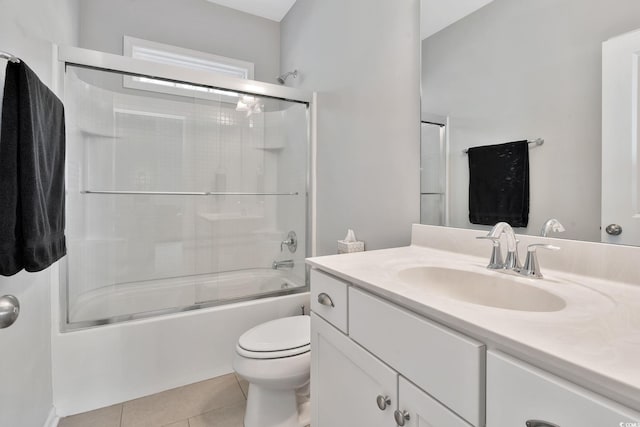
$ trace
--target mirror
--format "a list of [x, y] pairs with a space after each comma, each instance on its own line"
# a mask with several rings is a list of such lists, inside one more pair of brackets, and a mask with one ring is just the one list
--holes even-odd
[[[610, 196], [615, 193], [636, 211], [639, 183], [634, 167], [638, 162], [638, 133], [634, 130], [638, 120], [638, 92], [638, 72], [631, 76], [633, 54], [640, 51], [640, 44], [618, 57], [618, 68], [629, 71], [628, 87], [631, 92], [617, 95], [627, 100], [614, 106], [603, 106], [603, 78], [618, 79], [613, 73], [603, 75], [603, 43], [640, 28], [640, 3], [636, 0], [535, 0], [478, 0], [477, 10], [460, 11], [455, 22], [432, 34], [427, 31], [422, 42], [422, 116], [435, 114], [448, 120], [444, 136], [446, 156], [437, 157], [444, 163], [438, 165], [439, 170], [447, 169], [440, 199], [445, 200], [442, 216], [424, 214], [435, 209], [430, 195], [423, 195], [423, 221], [427, 223], [464, 228], [489, 229], [486, 225], [471, 224], [469, 218], [469, 158], [464, 149], [513, 141], [543, 139], [544, 145], [529, 144], [530, 209], [527, 227], [515, 229], [518, 233], [539, 235], [544, 222], [555, 217], [564, 225], [566, 232], [548, 234], [552, 237], [639, 245], [640, 215], [633, 211], [620, 209]], [[450, 13], [453, 6], [437, 0], [423, 0], [423, 14]], [[607, 132], [607, 127], [625, 130], [622, 146], [613, 146], [612, 140], [621, 133]], [[623, 225], [619, 236], [607, 234], [605, 230], [609, 224]], [[428, 179], [435, 156], [423, 163], [423, 178]], [[603, 137], [603, 108], [612, 112]], [[421, 191], [429, 193], [431, 187], [423, 182]], [[617, 157], [605, 155], [614, 152]]]

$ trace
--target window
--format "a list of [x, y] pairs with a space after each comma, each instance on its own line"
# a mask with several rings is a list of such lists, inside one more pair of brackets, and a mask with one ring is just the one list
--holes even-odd
[[[124, 55], [137, 59], [209, 72], [230, 77], [245, 79], [253, 79], [254, 73], [254, 67], [253, 63], [203, 52], [126, 36], [124, 36]], [[145, 77], [124, 76], [123, 83], [124, 87], [191, 97], [197, 97], [209, 99], [221, 99], [222, 101], [237, 102], [226, 97], [237, 98], [237, 93], [183, 83]]]

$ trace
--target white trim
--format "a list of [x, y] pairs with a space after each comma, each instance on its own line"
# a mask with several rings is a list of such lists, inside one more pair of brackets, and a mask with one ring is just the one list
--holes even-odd
[[317, 201], [317, 165], [316, 161], [317, 157], [317, 94], [315, 91], [312, 95], [312, 101], [310, 104], [310, 144], [309, 148], [310, 166], [310, 183], [309, 187], [310, 195], [309, 208], [311, 212], [310, 225], [310, 230], [312, 246], [310, 252], [310, 257], [315, 257], [317, 254], [317, 217], [316, 213]]
[[52, 406], [50, 410], [49, 414], [44, 424], [43, 423], [43, 427], [57, 427], [59, 423], [60, 419], [56, 412], [56, 408]]
[[451, 167], [450, 140], [451, 130], [450, 128], [451, 124], [450, 117], [446, 115], [445, 122], [445, 168], [444, 209], [444, 225], [449, 228], [451, 221], [450, 215], [451, 207], [450, 208], [451, 201], [451, 194], [450, 196], [451, 188]]
[[268, 96], [298, 102], [311, 103], [313, 93], [289, 87], [252, 80], [241, 79], [218, 75], [201, 70], [188, 69], [172, 65], [160, 64], [142, 60], [86, 49], [68, 46], [60, 46], [58, 50], [58, 57], [61, 62], [116, 71], [125, 73], [156, 77], [170, 80], [183, 81], [237, 92]]

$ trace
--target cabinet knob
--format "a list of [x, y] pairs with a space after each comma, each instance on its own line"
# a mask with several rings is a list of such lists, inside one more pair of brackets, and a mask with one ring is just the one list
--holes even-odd
[[318, 295], [317, 300], [320, 304], [331, 307], [335, 307], [334, 303], [329, 295], [323, 292]]
[[525, 423], [526, 427], [561, 427], [556, 424], [545, 421], [537, 420], [527, 420]]
[[395, 410], [394, 413], [394, 418], [398, 426], [404, 426], [406, 421], [410, 421], [410, 414], [406, 411]]
[[383, 411], [386, 410], [387, 406], [392, 404], [391, 400], [388, 396], [378, 395], [376, 399], [376, 402], [379, 409]]

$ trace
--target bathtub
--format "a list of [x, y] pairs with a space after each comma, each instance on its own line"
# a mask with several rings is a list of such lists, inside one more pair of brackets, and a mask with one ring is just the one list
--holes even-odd
[[67, 321], [68, 325], [62, 325], [67, 330], [149, 317], [252, 299], [294, 293], [305, 287], [305, 279], [295, 276], [292, 271], [257, 268], [228, 272], [143, 281], [103, 287], [83, 293], [73, 303], [69, 309]]
[[[155, 285], [101, 289], [82, 296], [77, 300], [73, 312], [68, 314], [79, 322], [104, 316], [113, 315], [114, 311], [105, 312], [105, 306], [116, 307], [124, 314], [124, 307], [146, 310], [147, 316], [123, 322], [105, 324], [90, 328], [61, 332], [66, 322], [66, 313], [60, 309], [60, 283], [57, 268], [52, 270], [54, 289], [52, 301], [53, 322], [52, 349], [54, 404], [58, 416], [62, 417], [103, 407], [232, 372], [232, 359], [238, 337], [246, 330], [258, 324], [276, 318], [301, 314], [301, 305], [308, 314], [309, 294], [306, 287], [280, 271], [267, 269], [243, 271], [193, 279], [175, 279], [171, 282], [161, 281]], [[294, 293], [272, 297], [266, 296], [275, 291], [291, 292], [292, 287]], [[167, 305], [183, 308], [168, 314], [164, 311]], [[241, 301], [249, 292], [253, 295], [251, 300]]]

